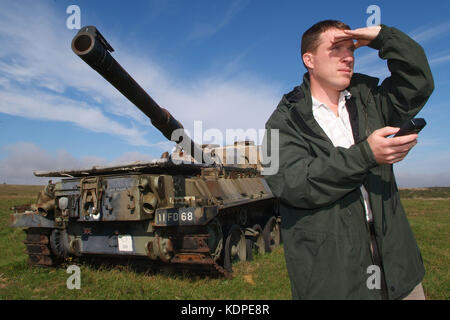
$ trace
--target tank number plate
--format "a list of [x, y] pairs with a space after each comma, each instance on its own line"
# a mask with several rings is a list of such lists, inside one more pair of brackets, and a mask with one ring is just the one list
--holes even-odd
[[157, 212], [155, 219], [155, 225], [190, 225], [196, 223], [195, 214], [195, 208], [178, 208], [180, 209], [168, 210], [162, 210]]

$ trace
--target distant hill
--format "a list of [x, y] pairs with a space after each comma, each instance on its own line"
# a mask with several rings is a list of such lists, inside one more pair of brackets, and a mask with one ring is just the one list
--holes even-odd
[[400, 196], [402, 198], [450, 198], [450, 187], [431, 187], [427, 188], [399, 188]]
[[27, 197], [27, 198], [31, 197], [37, 197], [38, 192], [42, 190], [45, 187], [42, 185], [16, 185], [4, 184], [0, 184], [0, 198], [14, 198], [18, 197], [22, 198]]
[[[450, 198], [450, 187], [430, 187], [428, 188], [399, 188], [401, 198]], [[22, 185], [0, 184], [0, 198], [31, 197], [36, 197], [38, 193], [46, 186], [42, 185]]]

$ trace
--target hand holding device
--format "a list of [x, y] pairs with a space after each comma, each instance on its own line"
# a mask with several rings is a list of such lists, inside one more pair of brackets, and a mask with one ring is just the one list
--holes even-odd
[[[391, 138], [387, 137], [400, 132], [399, 128], [389, 127], [385, 127], [374, 131], [368, 138], [367, 140], [372, 151], [375, 159], [378, 164], [392, 164], [403, 160], [411, 149], [417, 144], [418, 134], [409, 130], [409, 134], [405, 134], [408, 130], [403, 130], [403, 136], [398, 136]], [[413, 130], [418, 128], [417, 126], [413, 126]]]
[[418, 134], [423, 128], [426, 124], [426, 121], [422, 118], [414, 118], [404, 123], [400, 129], [394, 136], [395, 137], [403, 136], [406, 135], [414, 133]]

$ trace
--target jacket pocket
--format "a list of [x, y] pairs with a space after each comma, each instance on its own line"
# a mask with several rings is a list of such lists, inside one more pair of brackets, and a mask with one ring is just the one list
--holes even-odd
[[285, 252], [287, 265], [291, 280], [293, 290], [299, 298], [303, 299], [306, 298], [308, 290], [311, 285], [312, 275], [317, 262], [317, 257], [321, 248], [327, 239], [327, 235], [322, 233], [318, 233], [302, 230], [295, 230], [290, 244], [287, 248], [285, 242]]

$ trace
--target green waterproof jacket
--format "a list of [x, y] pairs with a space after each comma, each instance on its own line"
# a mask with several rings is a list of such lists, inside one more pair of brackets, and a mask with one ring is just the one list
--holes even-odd
[[[274, 195], [280, 199], [281, 226], [287, 267], [290, 278], [293, 299], [380, 299], [382, 295], [377, 285], [370, 246], [370, 235], [366, 221], [360, 185], [364, 184], [368, 192], [373, 216], [376, 239], [382, 260], [388, 299], [404, 298], [423, 279], [425, 271], [421, 255], [399, 198], [392, 165], [377, 165], [366, 138], [375, 130], [387, 126], [398, 126], [419, 112], [426, 102], [435, 87], [432, 76], [423, 48], [399, 30], [383, 25], [379, 34], [368, 46], [379, 51], [380, 58], [386, 59], [391, 75], [378, 85], [379, 79], [355, 73], [347, 90], [352, 94], [346, 105], [352, 126], [355, 144], [349, 148], [335, 147], [313, 117], [308, 73], [304, 75], [303, 84], [284, 96], [266, 124], [267, 133], [265, 138], [269, 155], [279, 154], [279, 168], [277, 173], [265, 177]], [[279, 129], [279, 150], [271, 141], [271, 129]]]

